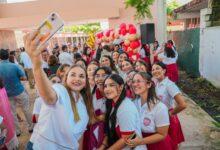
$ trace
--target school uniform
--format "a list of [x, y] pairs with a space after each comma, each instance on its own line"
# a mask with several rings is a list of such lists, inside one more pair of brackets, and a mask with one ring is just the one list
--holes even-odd
[[154, 56], [154, 63], [159, 62], [158, 56], [159, 57], [158, 53], [161, 49], [162, 48], [158, 46], [154, 51], [155, 54], [158, 54]]
[[39, 97], [35, 99], [33, 110], [32, 117], [32, 121], [33, 123], [37, 123], [36, 116], [37, 115], [41, 114], [40, 113], [40, 109], [41, 111], [42, 104], [44, 104], [44, 102], [42, 98], [40, 97]]
[[[136, 106], [140, 115], [141, 121], [141, 128], [143, 137], [147, 137], [152, 135], [156, 133], [156, 128], [170, 125], [169, 118], [168, 110], [166, 106], [161, 102], [158, 102], [154, 107], [153, 105], [151, 109], [149, 109], [147, 103], [141, 105], [141, 100], [140, 98], [136, 98], [134, 101], [134, 103]], [[147, 146], [148, 150], [173, 150], [173, 144], [169, 134], [163, 140], [156, 143], [151, 144], [147, 144]]]
[[[178, 87], [170, 80], [169, 80], [167, 76], [163, 81], [159, 82], [157, 82], [156, 87], [156, 92], [157, 96], [161, 101], [162, 102], [166, 105], [170, 112], [171, 110], [172, 112], [174, 105], [174, 98], [177, 94], [181, 93]], [[177, 145], [184, 141], [184, 137], [179, 120], [177, 116], [178, 115], [173, 115], [170, 117], [170, 121], [169, 134], [176, 147], [177, 147]]]
[[[39, 117], [38, 122], [34, 128], [34, 131], [29, 141], [32, 142], [33, 149], [36, 150], [48, 149], [59, 150], [71, 149], [75, 150], [79, 148], [78, 142], [81, 137], [86, 129], [89, 119], [84, 101], [81, 95], [79, 99], [76, 103], [77, 110], [80, 118], [81, 119], [77, 122], [74, 121], [74, 115], [72, 109], [70, 97], [66, 89], [63, 85], [59, 84], [54, 84], [53, 87], [57, 95], [57, 102], [53, 105], [42, 105]], [[74, 92], [72, 96], [76, 97]]]
[[124, 71], [120, 71], [119, 74], [123, 79], [125, 81], [126, 81], [127, 75]]
[[174, 49], [176, 56], [174, 58], [168, 57], [163, 53], [158, 56], [159, 57], [163, 59], [162, 61], [166, 66], [167, 70], [166, 68], [166, 76], [168, 76], [171, 81], [176, 82], [177, 82], [179, 77], [178, 76], [178, 67], [176, 62], [177, 62], [178, 55], [176, 51]]
[[[138, 136], [142, 137], [141, 130], [141, 125], [140, 127], [141, 122], [140, 121], [140, 117], [137, 109], [133, 102], [129, 98], [125, 98], [118, 108], [116, 116], [116, 124], [115, 129], [118, 136], [120, 139], [122, 136], [123, 135], [129, 135], [135, 132], [137, 136]], [[140, 145], [134, 148], [136, 150], [145, 150], [147, 149], [146, 145]], [[122, 150], [127, 150], [132, 149], [127, 146]], [[112, 112], [113, 112], [115, 105], [115, 104], [112, 100], [112, 105], [113, 107]]]
[[[140, 59], [144, 60], [147, 64], [150, 64], [150, 60], [149, 56], [147, 56], [144, 48], [141, 48], [139, 52], [140, 56]], [[150, 53], [149, 50], [148, 53]]]
[[[104, 131], [104, 121], [98, 121], [97, 123], [91, 124], [87, 126], [87, 129], [84, 134], [83, 145], [83, 149], [86, 150], [93, 150], [99, 148], [102, 144], [105, 136]], [[105, 97], [101, 95], [101, 93], [98, 88], [95, 91], [94, 95], [93, 93], [93, 106], [95, 113], [96, 116], [104, 115], [106, 111], [106, 104], [105, 106], [106, 101]]]
[[99, 89], [97, 88], [95, 91], [94, 95], [93, 93], [93, 105], [95, 112], [95, 113], [97, 116], [105, 113], [106, 111], [106, 99], [101, 93]]
[[128, 86], [126, 86], [126, 97], [133, 99], [135, 97], [133, 93], [131, 88]]

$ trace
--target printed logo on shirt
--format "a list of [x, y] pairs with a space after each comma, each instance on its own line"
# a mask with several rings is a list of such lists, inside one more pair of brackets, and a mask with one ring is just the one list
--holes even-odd
[[162, 95], [158, 95], [158, 97], [161, 101], [163, 98], [163, 96]]
[[150, 119], [145, 117], [143, 121], [143, 123], [145, 126], [149, 126], [151, 122], [151, 120]]

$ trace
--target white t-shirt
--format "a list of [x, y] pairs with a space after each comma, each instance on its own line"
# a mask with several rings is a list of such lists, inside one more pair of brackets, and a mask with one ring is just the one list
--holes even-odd
[[175, 55], [175, 57], [174, 58], [168, 57], [167, 57], [165, 53], [161, 53], [157, 56], [160, 58], [161, 58], [163, 63], [167, 65], [176, 63], [178, 58], [178, 54], [174, 49]]
[[141, 58], [145, 58], [146, 56], [144, 48], [141, 48], [139, 52], [139, 53], [141, 56]]
[[43, 99], [40, 97], [39, 97], [35, 99], [33, 110], [33, 114], [35, 114], [39, 115], [40, 113], [41, 108], [44, 103]]
[[25, 64], [24, 65], [24, 68], [27, 69], [31, 69], [32, 67], [32, 63], [30, 58], [26, 52], [21, 52], [20, 57], [21, 63]]
[[95, 111], [96, 111], [100, 110], [102, 114], [105, 113], [106, 113], [106, 100], [104, 96], [103, 98], [97, 90], [96, 91], [93, 95], [93, 106]]
[[[125, 98], [121, 104], [120, 105], [117, 111], [116, 118], [116, 127], [119, 126], [120, 130], [120, 132], [123, 136], [123, 134], [135, 132], [138, 136], [142, 137], [141, 126], [140, 117], [137, 109], [133, 102], [129, 98]], [[147, 150], [146, 145], [141, 145], [134, 148], [136, 150]], [[126, 147], [122, 149], [125, 150], [130, 149], [129, 147]]]
[[72, 55], [67, 52], [62, 52], [59, 56], [59, 62], [62, 64], [66, 64], [73, 65], [73, 57], [71, 56]]
[[48, 63], [44, 61], [42, 61], [42, 68], [49, 68]]
[[119, 75], [124, 79], [122, 80], [126, 81], [127, 75], [125, 72], [121, 71], [120, 70]]
[[78, 141], [81, 137], [86, 129], [86, 127], [88, 123], [89, 118], [88, 116], [86, 107], [82, 98], [82, 97], [76, 102], [76, 106], [79, 114], [80, 120], [77, 122], [75, 122], [70, 99], [69, 95], [66, 89], [63, 85], [59, 84], [54, 84], [53, 87], [57, 95], [58, 99], [55, 105], [42, 105], [40, 113], [38, 120], [38, 122], [34, 128], [34, 131], [31, 137], [30, 141], [33, 142], [33, 149], [37, 150], [48, 149], [57, 150], [72, 149], [76, 150], [79, 146]]
[[138, 98], [134, 100], [134, 102], [139, 112], [141, 119], [141, 126], [142, 132], [147, 133], [155, 133], [157, 127], [161, 127], [166, 126], [170, 124], [169, 120], [169, 116], [167, 107], [161, 102], [158, 102], [154, 107], [149, 110], [147, 103], [146, 103], [141, 106], [141, 100], [142, 99]]
[[168, 77], [166, 77], [163, 81], [159, 82], [156, 83], [156, 89], [155, 87], [157, 97], [169, 108], [167, 109], [170, 109], [174, 107], [174, 96], [175, 96], [180, 93], [181, 93], [179, 89], [176, 85], [175, 83], [168, 79]]

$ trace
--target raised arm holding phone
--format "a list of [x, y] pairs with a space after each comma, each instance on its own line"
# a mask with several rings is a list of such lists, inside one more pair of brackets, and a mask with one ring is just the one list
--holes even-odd
[[[25, 47], [27, 52], [30, 57], [33, 64], [33, 72], [39, 94], [46, 103], [42, 106], [42, 110], [39, 116], [38, 122], [35, 127], [27, 147], [30, 149], [79, 149], [82, 137], [88, 123], [93, 117], [94, 111], [93, 113], [91, 95], [89, 86], [88, 79], [86, 72], [83, 68], [77, 65], [72, 66], [67, 73], [63, 84], [56, 84], [52, 85], [43, 70], [41, 66], [42, 62], [40, 54], [48, 45], [41, 41], [45, 35], [40, 33], [39, 29], [27, 34], [24, 38]], [[43, 39], [46, 41], [49, 39]]]

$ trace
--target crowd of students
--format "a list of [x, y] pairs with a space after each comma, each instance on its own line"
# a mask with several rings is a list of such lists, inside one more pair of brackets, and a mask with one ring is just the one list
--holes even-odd
[[[133, 61], [123, 49], [122, 44], [108, 45], [97, 45], [97, 49], [94, 50], [85, 45], [82, 49], [76, 47], [72, 48], [65, 45], [61, 46], [56, 45], [52, 51], [47, 50], [47, 45], [38, 46], [40, 37], [37, 36], [36, 32], [31, 32], [24, 37], [25, 47], [20, 55], [20, 61], [28, 76], [29, 83], [31, 88], [36, 87], [39, 97], [35, 100], [32, 118], [32, 123], [34, 123], [34, 129], [26, 148], [27, 150], [60, 149], [77, 149], [92, 150], [96, 149], [101, 150], [107, 149], [112, 150], [120, 149], [161, 150], [174, 150], [178, 149], [180, 143], [184, 141], [184, 137], [177, 114], [186, 108], [186, 104], [181, 92], [175, 83], [178, 81], [178, 70], [176, 62], [178, 57], [173, 41], [169, 40], [165, 45], [160, 46], [156, 40], [152, 51], [149, 45], [143, 45], [139, 52], [141, 56], [139, 60]], [[6, 135], [7, 127], [0, 126], [0, 131]], [[9, 57], [3, 57], [0, 52], [0, 59], [6, 63]], [[4, 82], [7, 78], [3, 74], [0, 69], [0, 76]], [[6, 117], [0, 116], [0, 125]], [[9, 87], [5, 84], [6, 92]], [[25, 76], [21, 72], [19, 77]], [[16, 112], [13, 118], [17, 118]], [[6, 50], [0, 50], [5, 52]], [[27, 121], [29, 116], [27, 115]]]

